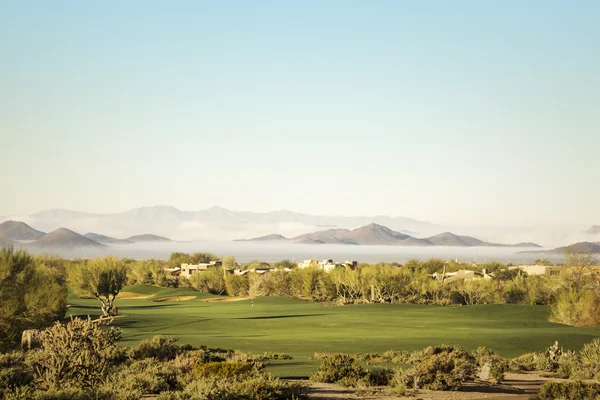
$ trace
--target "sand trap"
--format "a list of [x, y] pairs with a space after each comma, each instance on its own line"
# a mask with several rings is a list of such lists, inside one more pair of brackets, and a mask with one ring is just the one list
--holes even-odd
[[158, 302], [177, 301], [186, 301], [196, 299], [197, 296], [168, 296], [170, 297], [165, 297], [153, 300], [153, 302]]
[[132, 292], [120, 292], [117, 296], [118, 299], [143, 299], [150, 298], [155, 296], [155, 294], [149, 294], [151, 295]]
[[215, 298], [205, 299], [204, 302], [232, 302], [246, 300], [251, 298], [247, 296], [237, 296], [239, 297], [219, 298]]

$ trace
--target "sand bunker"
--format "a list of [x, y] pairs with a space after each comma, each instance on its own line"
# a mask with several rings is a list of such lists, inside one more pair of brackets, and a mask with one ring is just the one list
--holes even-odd
[[177, 301], [184, 301], [196, 299], [197, 296], [171, 296], [167, 297], [163, 297], [158, 299], [153, 300], [153, 302], [158, 302]]
[[118, 299], [143, 299], [150, 298], [155, 296], [155, 294], [144, 294], [132, 292], [120, 292], [117, 296]]
[[204, 302], [232, 302], [246, 300], [250, 298], [251, 297], [245, 296], [240, 296], [236, 297], [220, 298], [215, 298], [205, 299]]

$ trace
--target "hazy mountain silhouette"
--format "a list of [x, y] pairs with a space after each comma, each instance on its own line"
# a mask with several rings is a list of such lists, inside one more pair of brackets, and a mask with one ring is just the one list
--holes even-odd
[[[253, 241], [269, 241], [288, 240], [287, 238], [282, 235], [278, 234], [272, 234], [268, 235], [262, 236], [256, 238], [250, 239]], [[243, 239], [238, 239], [234, 241], [247, 241], [249, 240]]]
[[384, 226], [373, 223], [362, 227], [351, 230], [345, 229], [330, 229], [301, 235], [288, 239], [279, 234], [269, 235], [247, 240], [248, 241], [263, 241], [272, 240], [283, 241], [287, 240], [295, 243], [310, 244], [337, 244], [360, 245], [382, 245], [405, 246], [458, 246], [462, 247], [479, 246], [514, 247], [542, 247], [534, 243], [522, 243], [515, 245], [510, 245], [490, 243], [468, 236], [462, 236], [447, 232], [424, 239], [413, 237], [409, 235], [392, 230]]
[[445, 232], [428, 238], [426, 240], [436, 245], [443, 246], [489, 246], [494, 244], [485, 242], [481, 240], [468, 236], [462, 236], [449, 232]]
[[37, 240], [42, 238], [46, 234], [37, 230], [22, 222], [9, 220], [4, 222], [0, 224], [0, 238], [7, 240], [14, 241], [18, 241]]
[[40, 239], [30, 244], [35, 247], [61, 248], [68, 249], [86, 247], [104, 247], [106, 246], [77, 233], [65, 228], [60, 228], [47, 234]]
[[164, 237], [156, 235], [150, 234], [142, 234], [140, 235], [135, 235], [127, 238], [126, 240], [130, 242], [168, 242], [172, 241], [171, 239]]
[[359, 216], [354, 217], [313, 215], [284, 210], [262, 213], [229, 210], [218, 206], [198, 211], [184, 211], [168, 206], [152, 206], [136, 208], [125, 212], [103, 214], [57, 209], [46, 210], [26, 216], [16, 218], [44, 231], [50, 231], [63, 226], [82, 232], [99, 232], [105, 235], [116, 238], [127, 237], [142, 232], [155, 232], [168, 237], [173, 237], [184, 240], [230, 240], [242, 237], [262, 236], [273, 232], [277, 232], [287, 237], [293, 237], [306, 232], [316, 231], [323, 227], [335, 227], [341, 229], [349, 229], [374, 223], [400, 231], [405, 230], [422, 234], [431, 234], [440, 230], [438, 225], [405, 217], [375, 216], [371, 217]]
[[550, 252], [555, 253], [575, 253], [596, 254], [600, 254], [600, 242], [579, 242], [566, 246], [557, 248], [550, 251]]
[[600, 234], [600, 226], [596, 225], [593, 225], [583, 233], [591, 234], [595, 235]]
[[133, 243], [133, 241], [125, 239], [121, 239], [115, 238], [100, 234], [90, 232], [83, 235], [83, 236], [96, 242], [104, 244], [129, 244]]

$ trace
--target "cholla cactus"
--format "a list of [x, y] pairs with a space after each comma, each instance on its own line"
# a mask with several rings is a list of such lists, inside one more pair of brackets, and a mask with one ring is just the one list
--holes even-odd
[[51, 388], [57, 388], [66, 384], [78, 387], [92, 387], [102, 382], [117, 359], [121, 357], [123, 351], [115, 343], [120, 337], [120, 330], [114, 328], [102, 329], [99, 323], [90, 319], [72, 318], [70, 322], [63, 324], [58, 322], [51, 327], [41, 332], [39, 336], [41, 348], [32, 354], [33, 364], [36, 377], [42, 387]]

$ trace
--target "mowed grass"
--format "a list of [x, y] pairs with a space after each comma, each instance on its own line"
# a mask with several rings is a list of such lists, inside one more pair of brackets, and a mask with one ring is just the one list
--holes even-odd
[[[205, 302], [204, 299], [220, 297], [187, 289], [170, 289], [136, 284], [123, 290], [143, 294], [155, 294], [149, 299], [117, 299], [120, 316], [113, 324], [123, 330], [122, 345], [135, 345], [139, 340], [157, 335], [177, 336], [180, 344], [202, 345], [259, 353], [270, 351], [289, 353], [295, 360], [275, 362], [268, 366], [272, 373], [281, 376], [306, 376], [315, 370], [319, 363], [308, 359], [316, 352], [383, 352], [390, 349], [414, 351], [435, 344], [457, 344], [471, 351], [479, 346], [489, 347], [506, 357], [513, 357], [525, 353], [542, 350], [557, 341], [566, 349], [576, 349], [600, 335], [600, 328], [576, 328], [548, 322], [549, 307], [522, 305], [485, 305], [446, 307], [400, 304], [374, 304], [335, 306], [274, 297], [255, 298], [253, 307], [251, 300], [231, 302]], [[99, 301], [71, 296], [69, 300], [71, 305], [70, 314], [78, 316], [99, 315]], [[198, 296], [193, 300], [155, 302], [163, 298], [173, 296]]]

